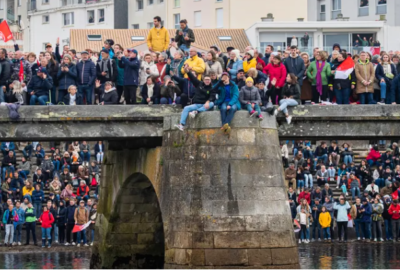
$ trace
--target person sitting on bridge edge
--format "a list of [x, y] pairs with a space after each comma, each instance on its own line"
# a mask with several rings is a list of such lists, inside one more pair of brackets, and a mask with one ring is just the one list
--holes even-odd
[[229, 136], [231, 131], [230, 124], [234, 117], [235, 112], [241, 109], [241, 105], [239, 99], [239, 91], [237, 86], [234, 82], [230, 81], [230, 77], [228, 73], [224, 72], [221, 77], [220, 81], [214, 88], [214, 90], [217, 90], [218, 96], [216, 103], [219, 107], [221, 115], [222, 125], [221, 129], [225, 134]]
[[37, 75], [33, 76], [33, 77], [30, 81], [28, 87], [28, 93], [31, 95], [30, 100], [30, 105], [36, 105], [37, 101], [40, 105], [46, 105], [49, 100], [49, 92], [53, 87], [53, 79], [49, 76], [46, 68], [44, 67], [40, 67], [37, 72]]
[[[287, 107], [291, 107], [296, 106], [300, 103], [300, 87], [298, 83], [297, 78], [294, 73], [289, 73], [286, 78], [286, 83], [283, 88], [282, 91], [283, 98], [279, 101], [280, 107], [276, 110], [274, 111], [275, 117], [281, 111], [285, 114], [287, 123], [290, 124], [292, 119], [288, 112]], [[275, 87], [276, 80], [274, 80], [270, 83], [272, 83], [273, 87]]]
[[258, 90], [254, 85], [254, 80], [250, 77], [246, 79], [246, 86], [242, 87], [239, 94], [239, 98], [240, 102], [243, 106], [243, 109], [245, 109], [249, 112], [250, 116], [251, 117], [256, 116], [254, 117], [258, 117], [261, 122], [263, 119], [260, 108], [261, 100], [260, 94]]
[[[115, 87], [113, 87], [113, 83], [111, 81], [107, 81], [104, 85], [104, 90], [101, 95], [99, 99], [100, 101], [99, 105], [114, 105], [118, 104], [118, 94]], [[101, 84], [99, 80], [96, 80], [96, 90], [101, 91]]]
[[77, 93], [77, 87], [74, 85], [70, 85], [68, 89], [68, 94], [67, 94], [63, 97], [63, 101], [64, 105], [83, 105], [83, 98], [81, 94], [79, 93]]
[[[206, 111], [211, 109], [214, 107], [215, 95], [211, 81], [211, 77], [207, 75], [204, 76], [203, 81], [198, 80], [196, 77], [196, 73], [192, 71], [192, 67], [186, 66], [185, 71], [189, 78], [189, 80], [194, 87], [195, 87], [193, 99], [193, 105], [189, 105], [185, 107], [181, 115], [180, 124], [175, 126], [180, 130], [183, 131], [186, 124], [187, 118], [189, 114], [194, 119], [198, 113]], [[175, 76], [171, 78], [183, 81], [188, 79], [182, 79]]]

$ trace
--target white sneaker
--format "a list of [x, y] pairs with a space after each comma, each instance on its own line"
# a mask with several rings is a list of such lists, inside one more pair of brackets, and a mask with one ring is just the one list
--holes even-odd
[[180, 124], [179, 125], [175, 125], [175, 127], [179, 129], [180, 131], [184, 131], [184, 126]]
[[360, 241], [360, 237], [358, 237], [357, 240]]
[[73, 241], [71, 245], [75, 246], [77, 244], [74, 242]]
[[309, 242], [309, 240], [305, 240], [305, 243], [308, 244]]
[[13, 246], [17, 245], [17, 243], [15, 242], [13, 242], [12, 245]]
[[59, 243], [57, 239], [56, 241], [54, 242], [58, 244]]
[[377, 242], [377, 240], [378, 239], [374, 238], [374, 242]]
[[198, 111], [193, 111], [189, 113], [190, 117], [194, 119], [198, 113]]
[[77, 247], [80, 247], [80, 244], [77, 244]]
[[318, 238], [318, 241], [321, 241], [321, 238]]
[[277, 116], [279, 112], [278, 111], [276, 108], [274, 111], [274, 116]]
[[85, 248], [86, 247], [90, 246], [88, 244], [84, 244]]
[[299, 244], [303, 243], [302, 242], [301, 238], [300, 240], [299, 238]]
[[339, 186], [337, 186], [336, 189], [339, 189]]
[[65, 244], [65, 246], [69, 246], [70, 245], [67, 241]]
[[381, 240], [379, 241], [384, 242], [384, 239], [382, 238], [379, 239]]
[[93, 246], [93, 242], [89, 244], [91, 245], [89, 246]]
[[377, 102], [377, 104], [381, 105], [385, 105], [385, 103], [381, 102]]
[[18, 242], [18, 245], [21, 246], [22, 245], [21, 242]]
[[290, 125], [292, 120], [292, 116], [288, 116], [286, 119], [288, 125], [289, 124]]

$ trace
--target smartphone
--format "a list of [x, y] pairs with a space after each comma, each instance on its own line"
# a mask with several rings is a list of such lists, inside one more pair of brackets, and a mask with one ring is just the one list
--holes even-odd
[[171, 42], [175, 42], [175, 38], [171, 38]]

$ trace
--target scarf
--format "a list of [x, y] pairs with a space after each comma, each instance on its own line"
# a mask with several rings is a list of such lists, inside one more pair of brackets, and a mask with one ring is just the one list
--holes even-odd
[[211, 66], [215, 63], [211, 60], [207, 60], [207, 63], [211, 69]]
[[317, 68], [316, 85], [317, 90], [321, 96], [322, 94], [322, 88], [323, 90], [322, 83], [322, 76], [321, 74], [323, 69], [325, 65], [325, 62], [320, 63], [322, 62], [317, 61], [316, 64]]
[[148, 91], [148, 96], [150, 99], [153, 95], [154, 89], [154, 84], [150, 84], [152, 85], [147, 85]]
[[232, 69], [235, 62], [235, 60], [230, 59], [228, 65], [228, 67], [226, 67]]
[[109, 60], [111, 59], [102, 59], [101, 62], [102, 71], [107, 73], [105, 77], [108, 79], [110, 78], [110, 75], [108, 71], [108, 67], [107, 62], [111, 61]]

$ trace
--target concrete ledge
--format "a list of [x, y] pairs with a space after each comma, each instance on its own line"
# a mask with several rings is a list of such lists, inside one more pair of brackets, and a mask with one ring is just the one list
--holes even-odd
[[[231, 126], [233, 128], [254, 128], [273, 129], [277, 129], [276, 118], [273, 116], [268, 115], [270, 114], [263, 113], [264, 120], [260, 122], [258, 118], [251, 117], [247, 111], [242, 110], [237, 112], [236, 112], [233, 120]], [[198, 114], [196, 118], [192, 119], [188, 116], [186, 127], [186, 129], [210, 129], [221, 128], [222, 124], [220, 112], [218, 111], [209, 111]], [[164, 130], [176, 130], [175, 124], [179, 124], [180, 120], [181, 114], [173, 114], [164, 118]]]

